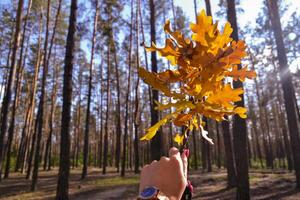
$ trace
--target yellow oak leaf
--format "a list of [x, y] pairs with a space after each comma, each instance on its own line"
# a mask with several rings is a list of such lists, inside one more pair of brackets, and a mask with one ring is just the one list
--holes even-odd
[[166, 41], [165, 47], [161, 48], [155, 47], [157, 46], [153, 43], [152, 43], [151, 47], [146, 47], [145, 45], [145, 49], [148, 51], [156, 51], [158, 52], [160, 56], [165, 57], [169, 60], [172, 65], [176, 65], [176, 61], [178, 56], [179, 56], [179, 52], [177, 51], [175, 46], [170, 38], [169, 37]]
[[256, 72], [251, 70], [247, 70], [247, 66], [244, 67], [240, 69], [239, 70], [237, 65], [235, 65], [232, 67], [232, 71], [229, 71], [225, 72], [225, 75], [234, 78], [232, 79], [236, 81], [239, 80], [243, 82], [244, 82], [246, 78], [251, 79], [256, 77]]
[[155, 135], [160, 127], [165, 124], [170, 120], [171, 117], [172, 119], [172, 114], [169, 114], [159, 121], [154, 125], [146, 130], [146, 134], [139, 140], [151, 140]]
[[171, 97], [178, 98], [182, 98], [185, 97], [181, 94], [175, 93], [176, 92], [171, 92], [168, 86], [168, 84], [158, 79], [156, 74], [151, 72], [149, 72], [143, 68], [139, 67], [138, 70], [139, 75], [144, 81], [145, 82], [150, 85], [156, 90], [162, 91], [166, 96]]
[[243, 94], [243, 90], [242, 88], [232, 89], [231, 85], [230, 84], [226, 84], [221, 90], [217, 90], [216, 92], [211, 94], [206, 100], [208, 103], [213, 104], [217, 104], [221, 105], [225, 108], [229, 109], [234, 107], [232, 102], [236, 102], [241, 100], [241, 99], [240, 95]]
[[186, 100], [184, 101], [179, 101], [175, 103], [169, 102], [171, 103], [166, 104], [162, 104], [158, 102], [155, 102], [157, 106], [155, 108], [158, 110], [162, 111], [173, 107], [177, 109], [178, 110], [182, 110], [186, 108], [193, 109], [195, 108], [195, 105], [190, 101], [186, 101]]
[[164, 82], [166, 82], [171, 83], [180, 81], [180, 80], [182, 76], [179, 70], [166, 70], [166, 71], [158, 73], [157, 74], [158, 79]]
[[187, 114], [182, 113], [178, 114], [176, 118], [173, 121], [174, 125], [179, 126], [179, 127], [182, 126], [187, 126], [189, 122], [192, 119], [193, 115], [191, 114]]
[[[213, 22], [212, 17], [206, 15], [203, 9], [197, 17], [196, 23], [190, 23], [190, 30], [193, 32], [191, 38], [186, 38], [181, 31], [171, 31], [170, 20], [167, 20], [164, 26], [164, 31], [169, 36], [165, 41], [164, 47], [158, 48], [153, 42], [150, 47], [144, 47], [149, 51], [156, 51], [163, 57], [170, 61], [175, 69], [162, 71], [158, 73], [149, 72], [142, 68], [137, 69], [141, 78], [154, 89], [159, 91], [166, 97], [162, 103], [156, 102], [157, 105], [155, 109], [162, 111], [170, 108], [175, 111], [158, 123], [148, 129], [146, 134], [143, 138], [148, 139], [153, 137], [160, 126], [164, 125], [167, 121], [171, 121], [177, 126], [187, 126], [186, 130], [192, 131], [194, 128], [199, 129], [200, 125], [204, 126], [201, 118], [206, 117], [219, 121], [226, 120], [225, 116], [238, 114], [241, 118], [246, 118], [246, 108], [242, 107], [237, 107], [234, 103], [240, 101], [243, 93], [243, 88], [237, 88], [233, 89], [230, 84], [226, 83], [226, 78], [231, 77], [235, 81], [255, 78], [256, 75], [254, 71], [247, 70], [247, 66], [241, 69], [237, 68], [241, 61], [246, 55], [246, 46], [245, 42], [241, 40], [235, 41], [230, 37], [233, 30], [229, 22], [225, 23], [222, 33], [218, 28], [218, 22]], [[202, 130], [203, 137], [212, 142], [207, 136], [207, 132]], [[180, 142], [181, 146], [184, 143]], [[183, 141], [182, 139], [177, 141]]]
[[185, 136], [183, 135], [181, 135], [177, 133], [174, 138], [174, 140], [177, 144], [178, 142], [178, 145], [183, 145], [183, 143]]
[[234, 110], [234, 112], [240, 116], [240, 117], [245, 119], [246, 117], [247, 119], [247, 114], [246, 116], [247, 109], [243, 107], [236, 107]]

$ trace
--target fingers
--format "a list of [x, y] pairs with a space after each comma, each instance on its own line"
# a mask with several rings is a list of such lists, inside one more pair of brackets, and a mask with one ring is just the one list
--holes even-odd
[[160, 158], [160, 162], [165, 162], [170, 160], [170, 159], [164, 156]]
[[151, 165], [155, 164], [157, 161], [158, 160], [153, 160], [151, 163]]
[[189, 150], [187, 149], [185, 149], [181, 155], [181, 159], [183, 163], [183, 170], [185, 178], [187, 178], [187, 172], [188, 162]]
[[176, 147], [172, 147], [169, 151], [169, 157], [171, 157], [177, 154], [179, 151]]

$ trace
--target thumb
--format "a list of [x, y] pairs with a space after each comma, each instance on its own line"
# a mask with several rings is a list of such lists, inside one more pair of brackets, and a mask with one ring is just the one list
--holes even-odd
[[186, 179], [187, 179], [187, 173], [188, 163], [189, 149], [184, 149], [182, 155], [181, 153], [181, 157], [183, 164], [183, 172]]

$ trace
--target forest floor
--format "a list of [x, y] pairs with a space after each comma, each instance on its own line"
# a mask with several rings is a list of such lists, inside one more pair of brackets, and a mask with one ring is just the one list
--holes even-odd
[[[115, 172], [109, 169], [107, 175], [102, 175], [100, 169], [90, 169], [86, 179], [80, 181], [80, 169], [71, 170], [70, 185], [70, 194], [72, 200], [107, 200], [111, 199], [120, 200], [135, 199], [137, 194], [139, 177], [131, 173], [127, 173], [126, 177], [122, 178]], [[295, 179], [293, 173], [285, 171], [254, 170], [250, 170], [250, 175], [251, 195], [252, 199], [273, 199], [300, 200], [300, 191], [295, 191]], [[12, 173], [10, 178], [0, 182], [0, 199], [10, 200], [21, 199], [54, 199], [55, 195], [57, 180], [57, 170], [47, 171], [40, 172], [39, 177], [38, 188], [36, 192], [29, 192], [31, 180], [25, 180], [24, 175], [17, 173]], [[209, 200], [226, 199], [230, 200], [235, 198], [235, 189], [226, 189], [226, 170], [215, 170], [214, 172], [208, 173], [199, 170], [190, 172], [189, 178], [192, 182], [194, 187], [194, 192], [193, 199]]]

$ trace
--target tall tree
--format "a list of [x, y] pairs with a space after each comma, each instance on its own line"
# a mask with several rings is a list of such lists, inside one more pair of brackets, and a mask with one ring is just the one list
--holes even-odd
[[10, 104], [13, 88], [14, 90], [15, 79], [16, 67], [17, 53], [20, 43], [20, 32], [22, 21], [22, 15], [24, 0], [19, 0], [18, 5], [16, 17], [16, 22], [14, 34], [14, 39], [12, 52], [11, 63], [11, 68], [10, 68], [4, 98], [2, 103], [0, 121], [1, 125], [0, 132], [0, 182], [1, 180], [2, 165], [4, 153], [4, 140], [6, 133], [8, 117], [8, 110], [10, 106]]
[[292, 148], [294, 165], [296, 177], [296, 184], [297, 188], [300, 188], [300, 146], [299, 129], [297, 124], [297, 120], [296, 107], [294, 99], [295, 94], [290, 71], [289, 72], [289, 67], [287, 63], [287, 58], [283, 38], [281, 25], [280, 18], [278, 10], [278, 0], [267, 0], [268, 9], [275, 38], [277, 51], [277, 57], [279, 62], [280, 76], [280, 81], [282, 86], [283, 92], [285, 109], [287, 114], [288, 127], [291, 140], [291, 144]]
[[[150, 148], [151, 154], [151, 160], [159, 160], [162, 154], [163, 154], [162, 150], [163, 148], [162, 135], [160, 130], [158, 130], [156, 134], [151, 141], [151, 150]], [[155, 25], [156, 21], [155, 6], [154, 0], [149, 0], [150, 12], [150, 29], [151, 43], [156, 43], [156, 30]], [[152, 126], [157, 123], [159, 119], [159, 115], [158, 110], [155, 109], [155, 101], [159, 102], [158, 101], [158, 91], [153, 89], [152, 90], [152, 94], [151, 115], [151, 126]], [[152, 72], [157, 72], [157, 56], [155, 51], [151, 53], [151, 68]]]
[[92, 41], [91, 54], [89, 72], [88, 92], [87, 97], [87, 106], [86, 115], [84, 139], [83, 166], [81, 178], [84, 179], [87, 174], [88, 157], [89, 143], [89, 139], [90, 119], [90, 109], [92, 90], [93, 71], [94, 53], [96, 39], [96, 35], [99, 9], [98, 8], [98, 0], [96, 0], [95, 3], [94, 8], [95, 6], [95, 11], [93, 25]]
[[[15, 123], [16, 114], [18, 98], [19, 98], [20, 88], [22, 80], [22, 73], [24, 69], [23, 60], [24, 48], [26, 37], [26, 33], [28, 21], [28, 18], [30, 13], [32, 2], [32, 0], [29, 0], [28, 3], [26, 15], [24, 20], [22, 37], [20, 47], [21, 47], [18, 64], [17, 67], [17, 72], [16, 76], [17, 76], [15, 91], [13, 104], [12, 109], [11, 120], [10, 125], [8, 131], [8, 136], [6, 154], [6, 162], [5, 173], [4, 178], [8, 178], [11, 160], [11, 148], [13, 140], [14, 135]], [[25, 63], [26, 54], [30, 37], [28, 37], [27, 42], [27, 46], [25, 52], [24, 61]]]
[[135, 1], [131, 0], [131, 18], [130, 29], [129, 42], [128, 61], [129, 68], [128, 68], [127, 87], [126, 95], [125, 100], [125, 116], [124, 123], [125, 123], [124, 127], [123, 146], [123, 150], [121, 170], [121, 176], [124, 177], [125, 175], [126, 154], [126, 150], [128, 135], [128, 129], [129, 107], [129, 102], [131, 81], [131, 77], [132, 59], [132, 54], [131, 56], [132, 51], [133, 23], [133, 19], [134, 15], [133, 8], [134, 2]]
[[[138, 74], [137, 77], [135, 88], [135, 101], [134, 120], [134, 129], [135, 133], [134, 138], [134, 153], [135, 157], [134, 172], [137, 174], [139, 171], [139, 133], [140, 115], [139, 94], [140, 96], [139, 89], [139, 82], [140, 80]], [[140, 0], [137, 0], [137, 4], [136, 18], [136, 67], [138, 70], [139, 66], [139, 25], [138, 20], [140, 5]]]
[[39, 97], [39, 99], [38, 112], [36, 121], [37, 125], [36, 145], [34, 159], [34, 163], [33, 174], [32, 178], [31, 191], [35, 190], [37, 185], [38, 173], [40, 157], [40, 149], [42, 137], [43, 128], [44, 114], [44, 107], [46, 96], [46, 88], [47, 84], [46, 80], [47, 80], [48, 69], [48, 65], [49, 61], [47, 58], [48, 52], [47, 53], [48, 45], [49, 27], [50, 17], [50, 13], [51, 1], [49, 0], [47, 2], [47, 6], [46, 27], [45, 36], [44, 47], [43, 68], [40, 99]]
[[58, 179], [56, 198], [58, 200], [68, 200], [69, 198], [68, 194], [69, 184], [70, 157], [70, 137], [69, 139], [71, 116], [72, 90], [73, 86], [72, 84], [73, 64], [74, 51], [75, 41], [77, 6], [77, 0], [72, 0], [70, 10], [69, 25], [67, 39], [65, 59], [64, 75], [63, 90], [63, 102], [61, 124], [61, 131], [60, 154], [60, 159]]
[[[51, 166], [52, 140], [53, 128], [53, 124], [55, 112], [56, 102], [57, 88], [58, 70], [56, 65], [54, 68], [53, 66], [53, 79], [52, 84], [53, 88], [51, 96], [51, 107], [49, 123], [49, 135], [46, 142], [46, 146], [44, 164], [44, 171], [46, 168], [48, 162], [48, 170], [50, 170]], [[59, 0], [58, 3], [58, 7], [56, 13], [55, 20], [54, 24], [51, 38], [50, 43], [49, 51], [47, 60], [48, 60], [47, 64], [49, 64], [48, 61], [49, 63], [52, 53], [52, 51], [54, 43], [59, 18], [61, 9], [62, 0]]]
[[[248, 162], [247, 143], [247, 128], [245, 119], [241, 118], [235, 114], [233, 124], [233, 141], [235, 156], [236, 171], [237, 179], [237, 184], [236, 199], [241, 199], [245, 200], [250, 199], [249, 176]], [[238, 28], [236, 16], [235, 0], [227, 0], [227, 13], [228, 21], [230, 22], [233, 29], [232, 38], [237, 41], [238, 39]], [[233, 88], [243, 88], [243, 83], [239, 80], [233, 82]], [[244, 107], [244, 98], [241, 94], [241, 101], [236, 103], [237, 106]], [[239, 70], [242, 66], [238, 66]]]

